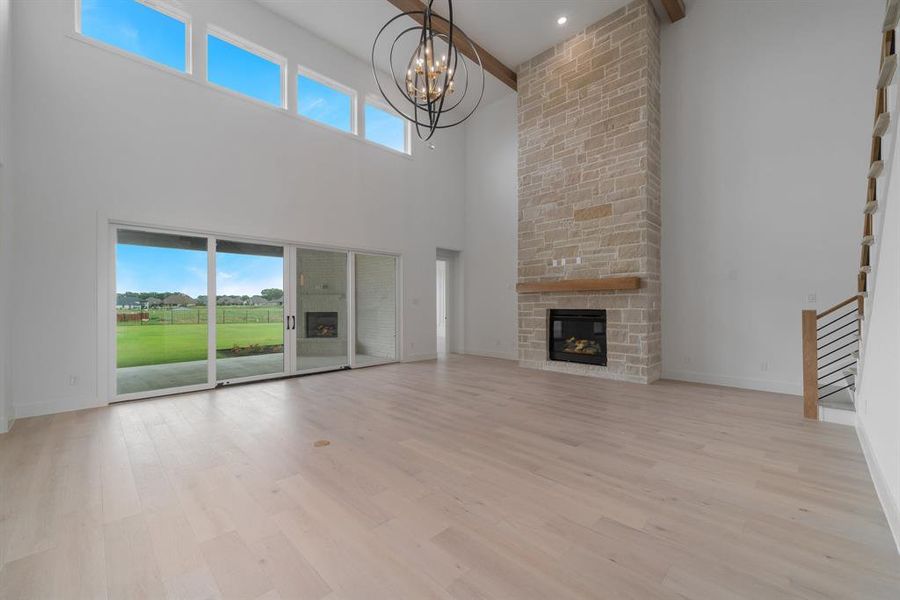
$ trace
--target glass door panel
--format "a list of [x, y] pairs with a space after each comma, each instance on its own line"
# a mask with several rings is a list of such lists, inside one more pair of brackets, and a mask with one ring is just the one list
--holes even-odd
[[286, 326], [284, 306], [284, 247], [216, 239], [216, 379], [221, 383], [285, 372], [285, 334]]
[[349, 366], [348, 345], [348, 321], [347, 302], [348, 264], [346, 252], [329, 251], [298, 248], [296, 252], [296, 315], [291, 326], [296, 345], [296, 371], [309, 371]]
[[397, 360], [397, 307], [396, 256], [355, 254], [354, 270], [355, 274], [355, 366], [365, 366], [393, 361]]
[[124, 229], [116, 229], [116, 287], [116, 393], [120, 396], [209, 384], [207, 305], [208, 271], [208, 238]]

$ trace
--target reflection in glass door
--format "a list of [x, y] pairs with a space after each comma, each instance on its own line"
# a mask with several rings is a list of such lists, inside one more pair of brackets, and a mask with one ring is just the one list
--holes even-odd
[[295, 336], [296, 350], [296, 372], [302, 372], [338, 368], [349, 365], [348, 338], [347, 287], [348, 281], [346, 252], [297, 248], [295, 269], [296, 279], [296, 314], [292, 332]]
[[220, 383], [285, 373], [285, 352], [284, 348], [286, 325], [284, 305], [284, 247], [216, 239], [216, 378]]
[[208, 285], [208, 238], [125, 229], [117, 229], [115, 257], [116, 307], [116, 342], [115, 346], [116, 394], [120, 396], [138, 395], [156, 391], [188, 388], [209, 384], [208, 353], [208, 310], [206, 304]]
[[366, 366], [395, 361], [397, 356], [397, 286], [396, 282], [397, 260], [395, 256], [379, 255], [355, 254], [354, 269], [355, 293], [355, 357], [354, 366]]

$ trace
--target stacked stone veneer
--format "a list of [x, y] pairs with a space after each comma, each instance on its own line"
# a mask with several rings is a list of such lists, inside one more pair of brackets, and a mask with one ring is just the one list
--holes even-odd
[[[518, 294], [520, 365], [641, 382], [658, 380], [661, 366], [660, 283], [660, 78], [659, 23], [649, 0], [637, 0], [519, 67], [518, 74], [518, 220], [518, 276], [520, 282], [553, 279], [595, 278], [622, 275], [639, 275], [643, 285], [637, 292], [589, 292]], [[608, 309], [608, 367], [547, 360], [547, 311], [552, 308]], [[552, 260], [566, 259], [566, 266], [552, 266]]]

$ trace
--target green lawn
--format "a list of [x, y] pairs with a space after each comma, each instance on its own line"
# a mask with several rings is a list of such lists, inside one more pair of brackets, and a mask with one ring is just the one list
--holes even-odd
[[[207, 360], [207, 324], [150, 325], [120, 324], [117, 328], [117, 367], [126, 367], [200, 360]], [[227, 350], [235, 346], [248, 346], [252, 344], [267, 345], [277, 345], [283, 343], [284, 328], [279, 317], [278, 322], [268, 323], [217, 324], [217, 350]]]

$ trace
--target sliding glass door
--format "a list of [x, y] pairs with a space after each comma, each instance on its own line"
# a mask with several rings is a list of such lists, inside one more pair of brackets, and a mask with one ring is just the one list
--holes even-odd
[[296, 353], [296, 372], [307, 372], [345, 367], [350, 366], [348, 338], [349, 325], [348, 312], [348, 260], [346, 251], [337, 251], [296, 248], [295, 272], [296, 325], [292, 325], [292, 333], [295, 337]]
[[395, 361], [397, 357], [398, 322], [397, 315], [397, 260], [395, 256], [354, 253], [355, 352], [354, 366], [367, 366]]
[[283, 246], [272, 245], [217, 239], [215, 260], [216, 270], [215, 352], [216, 380], [224, 383], [285, 373], [285, 334], [290, 322], [285, 316], [284, 297], [285, 263]]
[[117, 229], [115, 256], [115, 368], [115, 388], [117, 397], [209, 384], [207, 291], [208, 287], [208, 239], [204, 237], [125, 229]]
[[330, 250], [115, 225], [110, 228], [114, 239], [115, 333], [113, 340], [111, 383], [116, 401], [205, 389], [224, 384], [392, 362], [398, 359], [397, 256]]

